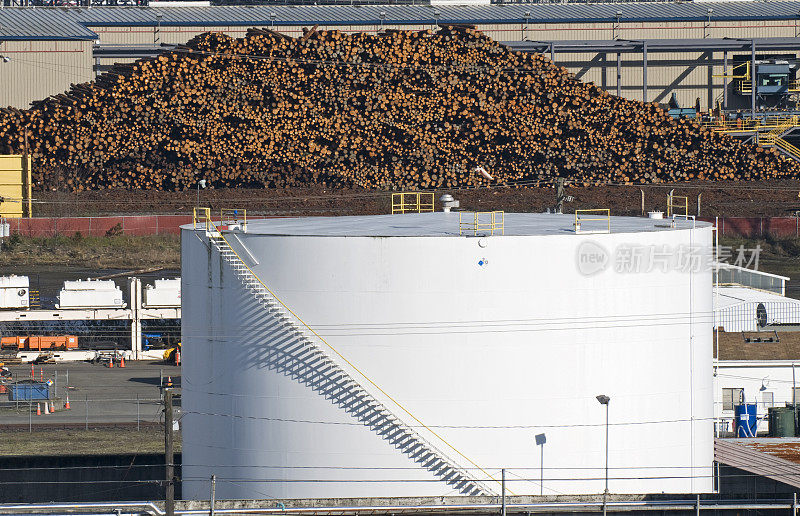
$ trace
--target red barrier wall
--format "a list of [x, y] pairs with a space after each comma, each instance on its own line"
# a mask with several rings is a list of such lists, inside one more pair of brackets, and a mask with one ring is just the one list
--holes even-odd
[[178, 234], [180, 225], [191, 223], [193, 218], [189, 215], [133, 215], [129, 216], [83, 217], [12, 219], [7, 219], [11, 226], [11, 232], [27, 236], [40, 237], [47, 237], [60, 235], [71, 236], [78, 232], [85, 236], [105, 236], [107, 232], [119, 224], [119, 229], [123, 234], [140, 235]]
[[[89, 217], [33, 218], [7, 219], [11, 226], [11, 232], [33, 237], [71, 236], [78, 232], [85, 236], [104, 236], [118, 224], [121, 233], [129, 235], [142, 235], [179, 234], [181, 225], [190, 224], [192, 220], [192, 215], [127, 215], [123, 216]], [[262, 216], [247, 217], [251, 220], [266, 218]]]
[[[729, 236], [737, 236], [755, 238], [770, 236], [784, 238], [796, 238], [800, 237], [800, 220], [795, 217], [722, 217], [717, 220], [718, 224], [720, 235]], [[714, 218], [701, 217], [700, 220], [714, 223]]]

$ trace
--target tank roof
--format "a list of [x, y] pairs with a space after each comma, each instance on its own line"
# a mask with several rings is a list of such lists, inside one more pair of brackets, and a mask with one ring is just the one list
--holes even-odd
[[[281, 218], [249, 220], [247, 231], [252, 234], [308, 236], [425, 237], [436, 237], [459, 236], [459, 212], [435, 212], [429, 213], [359, 216], [315, 217]], [[516, 213], [505, 213], [505, 236], [569, 235], [575, 233], [573, 225], [575, 218], [574, 214]], [[691, 229], [694, 221], [677, 220], [675, 229], [670, 227], [671, 220], [631, 217], [611, 216], [611, 233], [631, 233]], [[605, 229], [605, 220], [584, 222], [584, 230]], [[709, 227], [710, 223], [698, 221], [696, 227]], [[489, 222], [489, 215], [482, 215], [481, 221]], [[190, 230], [191, 224], [183, 227]]]

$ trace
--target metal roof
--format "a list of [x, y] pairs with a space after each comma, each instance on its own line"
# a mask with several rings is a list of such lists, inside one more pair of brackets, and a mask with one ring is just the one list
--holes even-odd
[[[745, 440], [733, 439], [722, 439], [716, 438], [714, 442], [714, 461], [730, 466], [795, 487], [800, 489], [800, 466], [796, 463], [779, 457], [769, 452], [769, 443], [785, 445], [788, 440], [782, 439], [749, 439]], [[759, 443], [763, 449], [758, 448]], [[798, 444], [795, 439], [793, 444]]]
[[58, 9], [6, 8], [0, 10], [0, 39], [5, 40], [92, 40], [97, 39], [97, 35], [92, 31], [77, 21], [73, 15]]
[[502, 43], [515, 51], [541, 52], [550, 51], [551, 47], [553, 52], [560, 53], [595, 52], [618, 53], [641, 53], [646, 42], [648, 52], [725, 51], [750, 51], [752, 41], [759, 51], [770, 50], [774, 51], [785, 50], [800, 50], [800, 38], [755, 38], [751, 39], [729, 38], [707, 38], [705, 39], [675, 39], [611, 40], [566, 40], [544, 41], [510, 41]]
[[605, 22], [616, 20], [623, 22], [700, 21], [708, 19], [710, 9], [712, 19], [721, 21], [772, 20], [795, 20], [800, 17], [798, 3], [794, 1], [742, 2], [665, 3], [657, 2], [598, 4], [569, 3], [565, 4], [500, 4], [481, 6], [380, 5], [356, 6], [327, 5], [315, 6], [268, 5], [252, 6], [183, 7], [67, 7], [7, 8], [0, 10], [0, 39], [91, 39], [96, 36], [87, 28], [114, 26], [153, 26], [160, 22], [165, 26], [251, 26], [288, 25], [375, 25], [381, 23], [381, 12], [386, 13], [383, 22], [387, 24], [466, 23], [475, 24], [530, 23]]

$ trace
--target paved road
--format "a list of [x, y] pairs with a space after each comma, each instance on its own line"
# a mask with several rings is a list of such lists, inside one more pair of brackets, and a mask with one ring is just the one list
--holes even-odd
[[[78, 363], [39, 365], [34, 366], [36, 380], [40, 379], [42, 373], [45, 380], [52, 379], [51, 395], [55, 396], [56, 414], [35, 416], [36, 404], [16, 403], [5, 400], [0, 403], [0, 421], [4, 424], [50, 423], [119, 422], [156, 422], [160, 421], [162, 411], [159, 381], [161, 377], [171, 377], [177, 387], [180, 381], [180, 368], [155, 362], [136, 362], [128, 361], [125, 368], [109, 368], [98, 364]], [[30, 365], [10, 366], [15, 381], [30, 379]], [[72, 409], [64, 410], [64, 404], [68, 396]]]

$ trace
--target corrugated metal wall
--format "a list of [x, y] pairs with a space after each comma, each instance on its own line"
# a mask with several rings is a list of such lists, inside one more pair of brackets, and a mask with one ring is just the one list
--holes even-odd
[[92, 79], [92, 41], [5, 41], [0, 44], [0, 53], [10, 59], [7, 63], [0, 61], [0, 105], [27, 108], [32, 101], [62, 92], [68, 88], [70, 83], [81, 83]]
[[[796, 37], [800, 31], [797, 21], [766, 21], [722, 22], [713, 20], [709, 22], [642, 22], [618, 24], [614, 21], [583, 23], [543, 23], [485, 24], [478, 27], [489, 36], [500, 41], [534, 40], [539, 41], [577, 40], [646, 39], [789, 37]], [[0, 104], [26, 108], [30, 101], [65, 91], [70, 83], [88, 81], [95, 75], [90, 42], [4, 42], [0, 47], [13, 61], [0, 64]], [[702, 63], [707, 59], [722, 60], [722, 52], [669, 54], [650, 52], [648, 56], [648, 101], [667, 102], [673, 90], [682, 106], [693, 106], [697, 98], [704, 109], [721, 99], [723, 78], [712, 76], [723, 74], [722, 66]], [[247, 27], [236, 26], [154, 27], [88, 27], [98, 34], [101, 43], [111, 45], [151, 45], [155, 43], [183, 44], [195, 36], [207, 31], [220, 31], [235, 37], [246, 35]], [[556, 61], [586, 81], [591, 81], [616, 93], [616, 55], [582, 54], [556, 54]], [[623, 53], [620, 84], [622, 94], [630, 99], [642, 100], [642, 55]], [[380, 27], [359, 25], [339, 26], [325, 27], [348, 32], [373, 31]], [[280, 31], [293, 36], [302, 34], [302, 26], [278, 26]], [[386, 24], [386, 28], [399, 28], [409, 30], [430, 29], [431, 25], [412, 25], [394, 26]], [[686, 65], [686, 61], [699, 60], [699, 64]], [[110, 65], [111, 61], [104, 60], [97, 64]]]
[[[617, 23], [612, 19], [605, 23], [582, 23], [554, 24], [534, 23], [520, 25], [516, 31], [498, 26], [488, 26], [487, 34], [502, 40], [558, 41], [563, 40], [612, 40], [726, 38], [796, 37], [800, 31], [797, 21], [759, 21], [729, 22], [713, 21], [708, 22], [657, 22]], [[698, 99], [702, 109], [713, 107], [717, 101], [722, 102], [723, 86], [723, 68], [722, 64], [702, 63], [707, 60], [723, 61], [723, 52], [659, 53], [650, 51], [648, 55], [647, 101], [667, 102], [674, 91], [681, 106], [693, 107]], [[595, 82], [613, 93], [617, 92], [616, 54], [556, 54], [556, 61], [578, 75], [582, 80]], [[644, 99], [642, 54], [622, 54], [620, 84], [622, 96], [636, 100]], [[691, 65], [684, 63], [670, 65], [667, 61], [701, 61]], [[735, 55], [746, 53], [729, 53], [728, 58], [731, 64]], [[604, 80], [604, 74], [603, 59], [606, 59]]]

